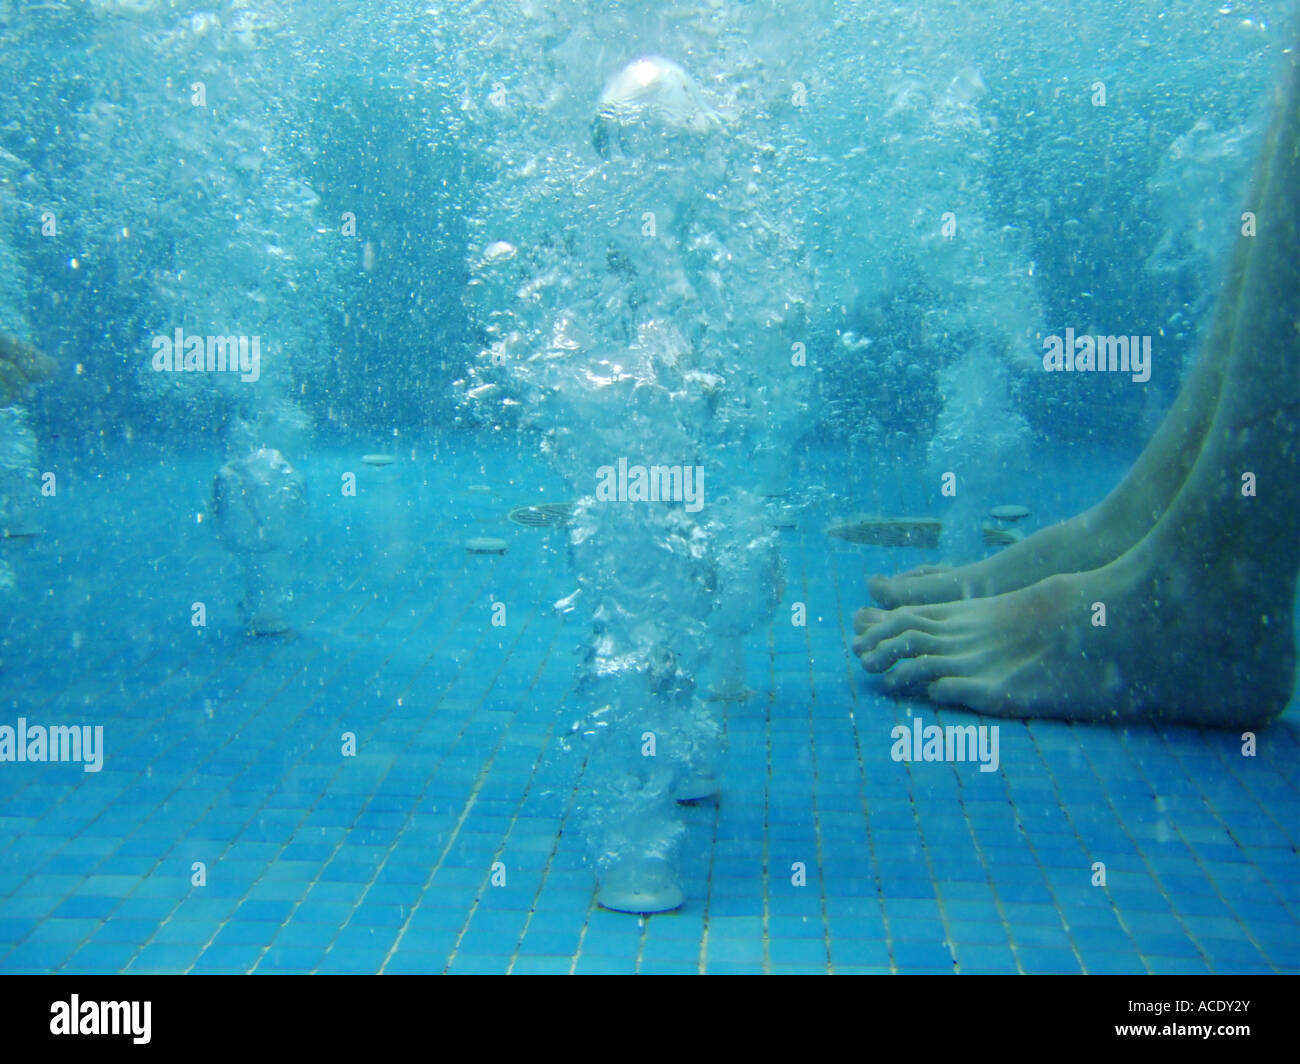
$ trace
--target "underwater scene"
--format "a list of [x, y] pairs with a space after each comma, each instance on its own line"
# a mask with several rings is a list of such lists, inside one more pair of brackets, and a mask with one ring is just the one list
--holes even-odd
[[1300, 725], [1295, 701], [1300, 512], [1300, 20], [1291, 0], [893, 0], [355, 0], [0, 0], [0, 579], [0, 973], [920, 974], [1295, 974], [1300, 972]]

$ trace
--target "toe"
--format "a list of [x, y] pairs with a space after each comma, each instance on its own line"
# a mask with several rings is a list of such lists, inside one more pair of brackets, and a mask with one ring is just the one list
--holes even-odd
[[899, 578], [880, 575], [873, 575], [868, 580], [868, 588], [872, 598], [886, 607], [891, 607], [896, 604], [896, 595], [893, 588]]
[[946, 677], [961, 676], [971, 666], [968, 657], [939, 654], [933, 654], [904, 659], [898, 662], [881, 677], [885, 685], [891, 691], [899, 692], [916, 688], [932, 686], [934, 681]]
[[911, 572], [889, 576], [879, 575], [872, 576], [868, 581], [868, 588], [874, 600], [888, 609], [914, 602], [914, 581], [924, 574], [913, 571]]
[[914, 568], [903, 574], [903, 578], [925, 576], [946, 573], [952, 570], [952, 566], [933, 564], [926, 564]]
[[942, 581], [934, 581], [927, 578], [941, 577], [952, 571], [951, 567], [942, 565], [922, 565], [902, 574], [891, 577], [873, 576], [868, 582], [869, 590], [876, 601], [887, 607], [892, 607], [932, 601], [941, 601], [945, 596], [944, 591], [946, 584]]
[[853, 643], [853, 652], [859, 656], [871, 651], [883, 640], [892, 638], [910, 630], [931, 634], [938, 634], [941, 629], [941, 623], [909, 610], [873, 611], [880, 615], [874, 624], [870, 624]]
[[909, 630], [895, 637], [880, 641], [873, 650], [861, 655], [861, 661], [867, 671], [875, 673], [883, 672], [900, 660], [924, 655], [947, 654], [951, 655], [955, 649], [950, 640], [928, 633]]
[[869, 627], [880, 622], [885, 617], [886, 611], [871, 607], [865, 607], [856, 611], [853, 619], [854, 631], [856, 635], [860, 635]]

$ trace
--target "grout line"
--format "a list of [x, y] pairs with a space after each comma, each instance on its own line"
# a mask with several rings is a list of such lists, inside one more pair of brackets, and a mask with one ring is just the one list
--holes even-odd
[[[819, 761], [817, 755], [815, 708], [817, 704], [815, 658], [812, 643], [812, 625], [804, 626], [804, 641], [808, 668], [809, 698], [807, 708], [809, 752], [812, 778], [811, 783], [812, 816], [816, 846], [820, 911], [822, 923], [823, 941], [826, 951], [826, 970], [829, 975], [833, 971], [830, 944], [830, 930], [827, 901], [827, 888], [828, 870], [823, 842], [818, 782], [820, 782]], [[802, 600], [806, 603], [810, 602], [805, 551], [801, 551], [799, 580], [802, 591]], [[838, 587], [835, 593], [836, 614], [831, 621], [838, 631]]]

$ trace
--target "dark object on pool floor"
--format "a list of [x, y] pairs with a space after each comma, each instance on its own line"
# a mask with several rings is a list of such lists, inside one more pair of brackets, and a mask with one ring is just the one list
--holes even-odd
[[826, 529], [827, 534], [858, 544], [893, 547], [937, 548], [943, 525], [939, 519], [871, 516], [859, 515], [833, 524]]
[[986, 546], [1005, 547], [1024, 539], [1024, 532], [1016, 526], [1020, 521], [1029, 516], [1030, 510], [1026, 507], [1018, 505], [1000, 505], [989, 509], [989, 515], [994, 521], [985, 521], [982, 526], [983, 541]]
[[986, 546], [994, 546], [999, 547], [1008, 546], [1020, 541], [1024, 538], [1024, 533], [1018, 528], [986, 522], [982, 526], [983, 541]]
[[553, 503], [518, 507], [508, 512], [508, 517], [511, 522], [527, 527], [546, 528], [563, 526], [569, 522], [573, 513], [574, 503]]
[[991, 508], [988, 515], [1003, 524], [1013, 524], [1030, 515], [1030, 510], [1026, 507], [1019, 505], [999, 505]]

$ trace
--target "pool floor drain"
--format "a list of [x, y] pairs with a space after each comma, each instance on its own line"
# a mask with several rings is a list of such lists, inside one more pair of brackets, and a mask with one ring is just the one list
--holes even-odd
[[538, 505], [517, 507], [508, 513], [508, 519], [512, 522], [526, 527], [541, 528], [559, 527], [568, 523], [574, 511], [574, 503], [551, 503]]

